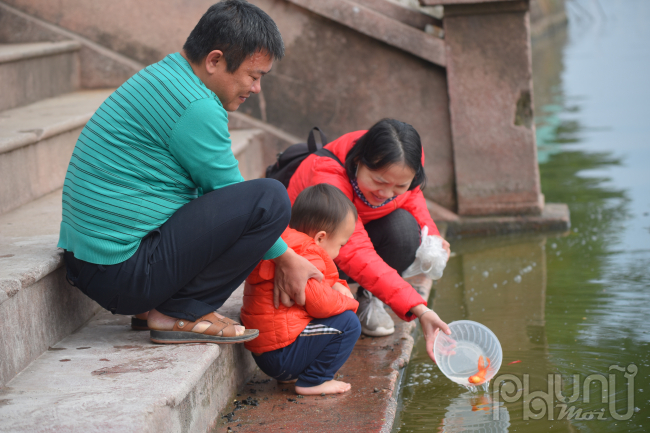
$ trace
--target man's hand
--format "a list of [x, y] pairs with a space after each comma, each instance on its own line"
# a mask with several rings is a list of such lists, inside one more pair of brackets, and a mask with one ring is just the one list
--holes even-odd
[[332, 287], [332, 289], [350, 298], [354, 299], [354, 297], [349, 289], [344, 285], [340, 283], [336, 282]]
[[309, 279], [313, 278], [320, 282], [323, 278], [323, 275], [311, 262], [295, 253], [290, 247], [284, 254], [273, 259], [275, 265], [274, 294], [274, 302], [275, 308], [279, 308], [280, 302], [284, 305], [288, 307], [292, 306], [294, 300], [298, 305], [305, 306], [305, 287]]
[[413, 307], [410, 311], [420, 318], [420, 322], [425, 339], [427, 355], [436, 363], [433, 351], [433, 347], [437, 334], [441, 329], [445, 334], [450, 335], [451, 331], [446, 323], [440, 319], [440, 317], [432, 310], [430, 310], [422, 304]]

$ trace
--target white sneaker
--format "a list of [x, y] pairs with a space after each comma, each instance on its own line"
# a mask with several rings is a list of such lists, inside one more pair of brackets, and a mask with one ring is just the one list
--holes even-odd
[[394, 333], [394, 322], [384, 308], [384, 304], [379, 299], [375, 297], [367, 290], [363, 290], [358, 300], [359, 304], [357, 314], [361, 323], [362, 333], [365, 335], [378, 337], [381, 336], [386, 336]]

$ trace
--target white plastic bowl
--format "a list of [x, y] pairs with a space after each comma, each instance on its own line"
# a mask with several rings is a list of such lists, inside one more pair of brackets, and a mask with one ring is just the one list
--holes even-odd
[[434, 354], [437, 365], [444, 375], [454, 382], [469, 388], [478, 385], [469, 382], [469, 377], [478, 373], [478, 362], [480, 355], [491, 360], [485, 376], [486, 384], [497, 374], [502, 362], [502, 348], [496, 335], [487, 327], [477, 322], [465, 320], [450, 322], [451, 335], [447, 335], [442, 332], [439, 332], [434, 343]]

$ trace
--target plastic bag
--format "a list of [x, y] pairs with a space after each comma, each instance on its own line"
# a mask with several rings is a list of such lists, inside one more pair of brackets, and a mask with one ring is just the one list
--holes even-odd
[[430, 279], [437, 280], [442, 277], [448, 258], [447, 252], [442, 245], [443, 239], [438, 236], [428, 236], [428, 228], [426, 225], [422, 230], [422, 241], [420, 247], [417, 249], [415, 261], [403, 272], [402, 277], [405, 278], [420, 274], [426, 274]]

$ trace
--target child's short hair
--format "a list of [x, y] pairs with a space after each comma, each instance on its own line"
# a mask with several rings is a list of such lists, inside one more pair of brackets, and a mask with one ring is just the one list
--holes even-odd
[[296, 199], [293, 205], [289, 227], [312, 236], [319, 231], [324, 231], [329, 234], [333, 233], [351, 212], [356, 222], [358, 216], [356, 208], [350, 200], [337, 188], [328, 184], [317, 184], [303, 190]]

